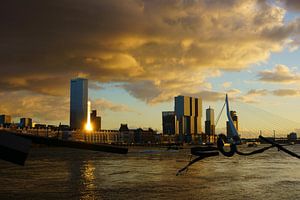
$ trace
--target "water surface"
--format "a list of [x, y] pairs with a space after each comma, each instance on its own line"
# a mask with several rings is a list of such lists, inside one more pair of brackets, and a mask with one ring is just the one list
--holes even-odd
[[[119, 155], [63, 148], [51, 148], [45, 147], [31, 149], [30, 155], [24, 167], [14, 165], [4, 161], [0, 161], [0, 199], [144, 199], [264, 199], [300, 199], [300, 160], [273, 149], [262, 154], [246, 157], [236, 155], [231, 158], [220, 156], [205, 159], [190, 167], [187, 173], [176, 177], [176, 172], [186, 164], [189, 159], [189, 151], [185, 149], [178, 151], [166, 151], [166, 149], [152, 148], [131, 148], [128, 155]], [[300, 144], [287, 147], [300, 154]], [[244, 147], [244, 151], [254, 149]]]

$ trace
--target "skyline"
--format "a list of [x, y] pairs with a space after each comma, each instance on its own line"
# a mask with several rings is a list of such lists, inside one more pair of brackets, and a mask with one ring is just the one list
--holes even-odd
[[[299, 87], [300, 79], [299, 59], [300, 55], [299, 45], [300, 23], [300, 3], [296, 1], [172, 1], [168, 2], [154, 1], [88, 1], [84, 3], [63, 1], [40, 2], [28, 1], [26, 3], [15, 1], [4, 2], [0, 9], [3, 28], [1, 32], [0, 69], [2, 76], [0, 87], [1, 112], [17, 117], [30, 117], [42, 123], [69, 123], [69, 80], [77, 76], [85, 77], [90, 80], [89, 91], [92, 109], [97, 109], [102, 117], [103, 129], [117, 129], [121, 123], [127, 123], [131, 126], [142, 127], [150, 127], [161, 130], [161, 112], [174, 109], [174, 97], [178, 95], [187, 95], [203, 98], [203, 111], [210, 105], [218, 114], [227, 92], [232, 102], [241, 101], [297, 122], [300, 109], [299, 99], [300, 93]], [[244, 115], [237, 110], [237, 115]]]

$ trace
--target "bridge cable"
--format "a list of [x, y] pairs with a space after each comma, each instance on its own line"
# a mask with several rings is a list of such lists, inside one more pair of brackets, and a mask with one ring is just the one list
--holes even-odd
[[215, 123], [215, 127], [216, 127], [218, 123], [222, 113], [225, 107], [226, 103], [225, 102], [219, 114], [218, 115], [217, 119]]

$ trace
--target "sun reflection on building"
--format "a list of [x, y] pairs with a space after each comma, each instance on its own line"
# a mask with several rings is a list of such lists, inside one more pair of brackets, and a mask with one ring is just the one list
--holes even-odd
[[88, 101], [87, 108], [87, 122], [85, 128], [86, 131], [92, 131], [93, 129], [91, 122], [91, 115], [90, 117], [91, 113], [91, 103], [92, 102]]

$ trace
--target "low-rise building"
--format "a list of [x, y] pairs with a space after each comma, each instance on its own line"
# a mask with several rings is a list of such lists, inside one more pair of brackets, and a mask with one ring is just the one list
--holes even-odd
[[20, 128], [32, 128], [32, 119], [30, 118], [21, 118], [20, 121]]
[[129, 129], [127, 124], [121, 124], [120, 128], [119, 130], [122, 143], [129, 144], [133, 144], [134, 142], [134, 130]]
[[117, 130], [102, 130], [100, 131], [91, 132], [87, 133], [83, 133], [84, 142], [85, 141], [91, 143], [104, 143], [109, 144], [118, 143], [122, 143], [122, 141], [120, 139], [120, 132]]
[[35, 124], [34, 127], [36, 129], [46, 129], [47, 127], [47, 125], [45, 124]]
[[92, 113], [90, 114], [91, 116], [91, 123], [94, 131], [100, 131], [101, 129], [101, 117], [99, 116], [97, 116], [97, 112], [96, 110], [92, 110]]
[[156, 143], [156, 139], [157, 131], [154, 131], [154, 130], [150, 128], [145, 130], [141, 128], [137, 128], [139, 129], [134, 130], [134, 143], [139, 144], [147, 144]]
[[291, 132], [291, 133], [287, 135], [287, 139], [290, 141], [296, 141], [297, 139], [297, 133], [293, 132]]

